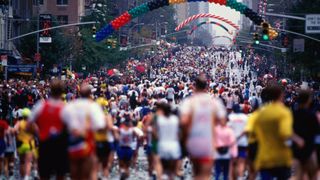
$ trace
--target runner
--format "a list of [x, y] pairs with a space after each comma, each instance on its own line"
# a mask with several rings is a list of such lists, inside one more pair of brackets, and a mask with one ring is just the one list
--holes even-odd
[[305, 91], [300, 91], [297, 99], [298, 103], [298, 110], [294, 111], [294, 121], [293, 126], [295, 135], [300, 139], [301, 138], [303, 146], [301, 147], [296, 143], [293, 144], [293, 153], [295, 160], [295, 166], [296, 170], [295, 179], [303, 179], [305, 175], [311, 180], [317, 180], [317, 163], [316, 146], [315, 141], [318, 134], [320, 134], [320, 127], [316, 115], [312, 112], [310, 108], [312, 100], [312, 95], [309, 91], [303, 90]]
[[29, 109], [25, 108], [24, 108], [19, 116], [19, 120], [15, 125], [15, 131], [17, 135], [17, 151], [19, 156], [20, 164], [20, 177], [23, 179], [29, 179], [31, 175], [33, 155], [32, 151], [34, 147], [35, 149], [35, 144], [34, 140], [33, 135], [28, 132], [28, 124], [27, 120], [30, 115], [31, 111]]
[[130, 175], [129, 169], [132, 164], [133, 153], [132, 144], [134, 140], [135, 137], [139, 137], [139, 135], [135, 132], [132, 124], [132, 120], [130, 116], [130, 114], [124, 114], [124, 115], [121, 119], [121, 123], [118, 131], [119, 135], [119, 146], [117, 150], [117, 154], [119, 159], [120, 175], [120, 179], [123, 180], [128, 179]]
[[34, 107], [29, 118], [29, 123], [32, 123], [34, 132], [39, 138], [39, 158], [38, 162], [40, 175], [41, 179], [50, 179], [51, 176], [54, 175], [59, 179], [64, 179], [67, 172], [69, 168], [69, 164], [67, 152], [67, 137], [65, 125], [62, 121], [61, 114], [64, 104], [61, 97], [64, 91], [64, 86], [63, 82], [57, 80], [53, 80], [51, 84], [51, 97], [47, 100], [38, 102]]
[[96, 162], [95, 149], [94, 133], [105, 128], [106, 126], [105, 116], [101, 107], [92, 100], [92, 88], [86, 84], [83, 84], [80, 89], [80, 94], [81, 98], [74, 101], [70, 103], [63, 109], [62, 113], [63, 121], [67, 126], [69, 134], [68, 150], [69, 154], [70, 162], [70, 171], [72, 179], [96, 179], [97, 172], [97, 168], [95, 166]]
[[135, 119], [132, 121], [133, 129], [134, 131], [137, 136], [134, 137], [132, 144], [133, 153], [132, 168], [136, 170], [137, 168], [137, 162], [138, 164], [137, 160], [138, 160], [139, 149], [143, 141], [143, 131], [138, 127], [138, 123], [139, 121]]
[[[234, 163], [234, 159], [238, 156], [238, 150], [237, 146], [236, 137], [233, 130], [229, 127], [228, 128], [226, 119], [223, 119], [223, 118], [216, 122], [215, 130], [214, 128], [215, 145], [216, 149], [214, 157], [215, 157], [215, 179], [219, 179], [221, 174], [222, 174], [224, 180], [228, 180], [229, 178], [230, 171], [232, 175], [233, 169], [232, 164]], [[236, 176], [240, 178], [242, 177], [240, 176]]]
[[203, 179], [209, 179], [211, 175], [211, 171], [213, 164], [213, 154], [215, 150], [213, 142], [214, 142], [214, 133], [215, 122], [219, 121], [226, 118], [226, 111], [224, 107], [221, 102], [215, 99], [212, 99], [210, 95], [206, 93], [207, 85], [207, 80], [203, 75], [195, 79], [195, 94], [184, 101], [181, 106], [181, 123], [183, 134], [183, 142], [191, 159], [193, 166], [194, 175], [194, 179], [198, 180]]
[[[108, 111], [107, 106], [108, 108], [108, 102], [105, 98], [101, 97], [99, 97], [96, 101], [101, 107], [104, 111], [106, 116], [106, 127], [103, 129], [96, 131], [94, 134], [95, 139], [96, 143], [96, 153], [98, 160], [98, 166], [99, 178], [104, 179], [104, 178], [108, 178], [109, 174], [109, 157], [111, 152], [113, 148], [108, 141], [108, 140], [113, 138], [108, 136], [113, 134], [111, 132], [112, 132], [113, 124], [112, 118], [109, 114], [108, 116]], [[102, 172], [102, 174], [99, 173]]]
[[158, 144], [157, 140], [154, 136], [153, 132], [154, 130], [153, 129], [155, 118], [156, 117], [153, 117], [151, 113], [149, 113], [145, 116], [144, 116], [142, 120], [143, 124], [143, 129], [145, 137], [145, 147], [144, 145], [146, 156], [147, 154], [148, 166], [148, 173], [151, 179], [157, 179], [157, 175], [161, 174], [160, 159], [158, 155], [157, 148], [157, 144]]
[[14, 167], [16, 152], [16, 138], [15, 131], [13, 127], [8, 127], [8, 128], [5, 134], [5, 139], [6, 145], [5, 154], [4, 171], [5, 176], [10, 179], [11, 178], [13, 178], [14, 172]]
[[[154, 131], [155, 135], [154, 135], [158, 141], [158, 149], [157, 151], [161, 160], [162, 168], [163, 173], [167, 175], [170, 180], [173, 180], [176, 174], [177, 167], [178, 161], [181, 157], [181, 150], [179, 140], [179, 121], [178, 117], [172, 114], [170, 105], [165, 103], [157, 103], [156, 108], [154, 127]], [[162, 172], [158, 177], [162, 178]]]
[[289, 179], [291, 175], [292, 155], [288, 142], [292, 137], [293, 133], [292, 124], [293, 120], [291, 111], [283, 105], [283, 91], [281, 87], [277, 85], [269, 85], [265, 90], [270, 98], [270, 103], [265, 105], [258, 113], [255, 122], [253, 126], [253, 132], [256, 136], [258, 144], [258, 148], [257, 155], [255, 162], [255, 168], [260, 171], [262, 180], [270, 180], [274, 178], [283, 179]]
[[233, 113], [231, 113], [228, 117], [229, 121], [228, 124], [229, 126], [234, 132], [237, 140], [238, 156], [235, 160], [235, 166], [233, 174], [233, 179], [239, 178], [243, 178], [244, 177], [244, 173], [246, 169], [247, 150], [248, 144], [247, 138], [244, 134], [244, 130], [247, 123], [248, 117], [248, 116], [243, 113], [241, 113], [239, 105], [235, 105], [233, 108]]

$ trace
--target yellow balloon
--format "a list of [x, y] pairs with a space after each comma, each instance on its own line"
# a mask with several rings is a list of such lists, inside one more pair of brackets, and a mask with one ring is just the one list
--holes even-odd
[[169, 4], [177, 4], [187, 2], [187, 0], [169, 0]]

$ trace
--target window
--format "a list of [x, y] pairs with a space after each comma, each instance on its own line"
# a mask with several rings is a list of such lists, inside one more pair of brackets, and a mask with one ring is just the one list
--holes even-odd
[[57, 0], [57, 5], [68, 5], [68, 0]]
[[60, 24], [65, 25], [63, 24], [68, 24], [68, 16], [66, 15], [60, 15], [56, 17], [58, 18], [57, 19]]
[[39, 0], [39, 5], [43, 5], [44, 4], [44, 0]]

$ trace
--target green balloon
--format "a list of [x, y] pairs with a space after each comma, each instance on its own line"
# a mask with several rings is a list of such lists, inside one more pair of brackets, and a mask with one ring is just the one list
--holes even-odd
[[146, 13], [149, 11], [149, 7], [148, 7], [147, 3], [145, 3], [132, 9], [127, 12], [132, 16], [132, 20], [133, 19]]

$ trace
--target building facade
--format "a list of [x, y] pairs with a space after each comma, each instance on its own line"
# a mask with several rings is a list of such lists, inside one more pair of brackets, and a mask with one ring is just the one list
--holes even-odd
[[[87, 0], [39, 0], [40, 4], [39, 9], [39, 13], [42, 14], [52, 14], [55, 18], [60, 24], [68, 24], [80, 22], [81, 18], [81, 17], [85, 16], [85, 6], [91, 2]], [[38, 14], [38, 8], [35, 3], [34, 5], [33, 12], [34, 16]]]
[[186, 19], [188, 18], [189, 8], [188, 3], [181, 3], [183, 4], [178, 4], [174, 6], [176, 11], [176, 15], [175, 17], [176, 21], [178, 24], [182, 22]]

